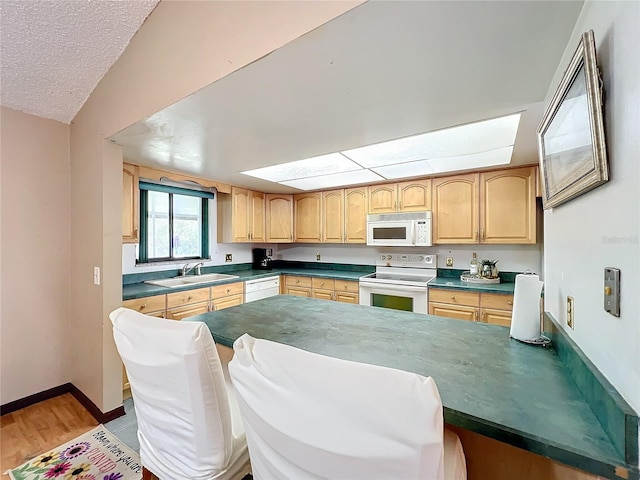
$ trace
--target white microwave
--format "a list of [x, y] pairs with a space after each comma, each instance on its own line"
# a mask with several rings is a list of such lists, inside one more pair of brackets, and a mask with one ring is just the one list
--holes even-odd
[[367, 215], [367, 245], [378, 246], [432, 246], [431, 218], [431, 211], [422, 211], [420, 212], [381, 214], [373, 214]]

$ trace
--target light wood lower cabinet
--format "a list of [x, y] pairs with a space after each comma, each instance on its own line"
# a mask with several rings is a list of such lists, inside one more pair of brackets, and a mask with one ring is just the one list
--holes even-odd
[[507, 294], [502, 294], [429, 288], [429, 314], [483, 323], [505, 326], [510, 326], [513, 306], [513, 295]]
[[144, 314], [153, 316], [164, 317], [166, 309], [166, 295], [159, 295], [123, 301], [123, 307], [131, 309]]
[[243, 303], [244, 289], [244, 282], [233, 283], [211, 287], [211, 311], [216, 311], [242, 304]]
[[208, 287], [191, 290], [167, 294], [167, 307], [166, 318], [176, 320], [181, 320], [187, 317], [204, 313], [209, 312], [210, 289]]
[[310, 277], [292, 276], [289, 275], [285, 276], [284, 289], [283, 293], [290, 295], [306, 297], [311, 297], [311, 291], [312, 281]]
[[357, 281], [330, 279], [323, 277], [301, 277], [288, 275], [285, 278], [283, 293], [291, 295], [309, 297], [326, 300], [357, 304], [359, 303], [359, 285]]

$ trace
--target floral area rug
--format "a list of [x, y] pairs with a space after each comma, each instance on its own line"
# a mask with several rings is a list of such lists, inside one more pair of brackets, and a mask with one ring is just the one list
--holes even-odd
[[14, 469], [7, 472], [12, 480], [46, 480], [50, 479], [69, 480], [140, 480], [142, 476], [142, 468], [139, 455], [128, 447], [104, 427], [100, 425], [94, 429], [61, 446], [35, 458]]

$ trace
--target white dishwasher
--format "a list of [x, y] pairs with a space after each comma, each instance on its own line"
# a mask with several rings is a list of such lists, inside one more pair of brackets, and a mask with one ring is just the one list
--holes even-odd
[[277, 295], [280, 293], [280, 275], [252, 280], [245, 281], [245, 303], [251, 302]]

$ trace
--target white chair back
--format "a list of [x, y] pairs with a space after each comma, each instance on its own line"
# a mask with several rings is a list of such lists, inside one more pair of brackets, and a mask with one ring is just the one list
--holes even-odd
[[126, 308], [120, 308], [110, 313], [116, 346], [126, 368], [131, 387], [138, 424], [138, 434], [142, 464], [161, 479], [201, 480], [228, 477], [228, 473], [240, 456], [247, 458], [245, 431], [232, 424], [232, 415], [222, 367], [213, 339], [206, 325], [200, 322], [181, 322], [147, 316]]
[[245, 427], [254, 479], [419, 479], [440, 480], [444, 478], [443, 435], [443, 416], [441, 400], [434, 379], [403, 371], [331, 358], [273, 342], [253, 338], [245, 334], [234, 343], [235, 355], [228, 367], [237, 395]]

